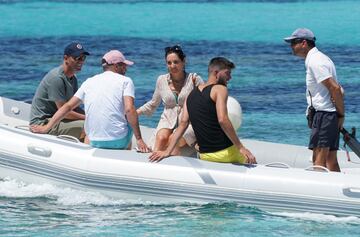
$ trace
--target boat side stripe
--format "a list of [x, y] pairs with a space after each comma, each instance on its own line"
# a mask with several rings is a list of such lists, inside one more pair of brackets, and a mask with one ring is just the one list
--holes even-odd
[[196, 171], [197, 173], [201, 178], [204, 182], [206, 184], [210, 184], [217, 185], [217, 184], [212, 177], [206, 168], [205, 169], [201, 163], [200, 163], [198, 159], [194, 158], [188, 158], [190, 159], [186, 159]]

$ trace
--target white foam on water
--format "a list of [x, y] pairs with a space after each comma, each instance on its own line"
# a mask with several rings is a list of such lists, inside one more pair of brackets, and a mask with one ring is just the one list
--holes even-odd
[[1, 181], [0, 182], [0, 196], [2, 197], [19, 198], [31, 198], [40, 197], [48, 195], [52, 191], [49, 191], [53, 189], [51, 185], [47, 184], [40, 185], [32, 184], [27, 184], [21, 181], [16, 180], [14, 179], [6, 178]]
[[353, 224], [360, 224], [360, 219], [359, 217], [351, 216], [347, 216], [343, 217], [331, 215], [313, 213], [305, 212], [301, 213], [281, 212], [271, 212], [271, 214], [287, 217], [300, 219], [305, 220], [320, 222], [327, 222], [325, 223], [332, 222], [336, 223]]
[[77, 189], [68, 187], [60, 187], [55, 185], [44, 183], [46, 184], [28, 184], [22, 181], [17, 180], [8, 178], [3, 179], [5, 180], [0, 181], [0, 197], [17, 198], [30, 198], [45, 197], [55, 199], [59, 204], [66, 205], [93, 204], [91, 205], [114, 205], [143, 204], [144, 202], [140, 200], [132, 200], [130, 201], [118, 199], [114, 199], [97, 192], [87, 191]]
[[0, 197], [15, 198], [35, 198], [44, 197], [54, 199], [61, 205], [94, 205], [98, 206], [125, 205], [143, 205], [147, 206], [156, 205], [164, 205], [185, 204], [188, 202], [174, 201], [152, 201], [144, 200], [140, 197], [136, 199], [124, 199], [111, 197], [98, 192], [79, 189], [70, 187], [53, 185], [48, 183], [40, 184], [33, 184], [14, 179], [6, 178], [0, 181]]

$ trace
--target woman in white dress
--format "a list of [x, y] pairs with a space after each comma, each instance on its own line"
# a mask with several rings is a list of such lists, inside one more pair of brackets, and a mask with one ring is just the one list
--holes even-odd
[[[155, 144], [151, 147], [155, 151], [161, 151], [166, 149], [170, 137], [178, 125], [179, 120], [181, 116], [183, 105], [188, 95], [193, 89], [197, 85], [204, 83], [200, 76], [195, 73], [187, 73], [185, 70], [186, 56], [179, 45], [165, 48], [165, 57], [168, 73], [158, 77], [154, 93], [153, 94], [152, 99], [136, 110], [139, 116], [143, 114], [151, 116], [160, 104], [162, 102], [164, 106], [164, 110], [162, 114], [156, 130]], [[183, 136], [179, 141], [176, 148], [174, 149], [172, 154], [176, 155], [180, 154], [180, 149], [186, 147], [186, 146], [193, 147], [196, 142], [196, 139], [191, 124]]]

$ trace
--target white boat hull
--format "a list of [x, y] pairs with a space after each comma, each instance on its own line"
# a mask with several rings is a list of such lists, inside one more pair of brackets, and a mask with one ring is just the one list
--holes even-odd
[[[157, 163], [148, 163], [148, 154], [141, 154], [134, 151], [96, 149], [86, 145], [48, 135], [33, 134], [16, 126], [27, 124], [26, 119], [21, 117], [27, 113], [28, 105], [24, 105], [19, 102], [1, 98], [0, 103], [0, 124], [0, 159], [0, 178], [10, 177], [30, 183], [51, 183], [98, 191], [110, 195], [127, 199], [138, 199], [154, 201], [227, 202], [237, 202], [247, 206], [255, 206], [264, 210], [319, 213], [350, 216], [360, 216], [360, 165], [354, 162], [347, 162], [344, 152], [340, 152], [340, 166], [344, 172], [320, 172], [305, 168], [311, 165], [311, 153], [305, 147], [248, 140], [242, 140], [255, 153], [260, 165], [246, 165], [214, 163], [188, 157], [172, 157]], [[151, 136], [153, 129], [142, 127], [143, 132], [147, 138]], [[22, 107], [23, 114], [11, 114], [15, 107]]]

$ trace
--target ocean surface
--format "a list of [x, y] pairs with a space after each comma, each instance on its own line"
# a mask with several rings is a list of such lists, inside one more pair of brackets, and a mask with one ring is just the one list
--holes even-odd
[[[229, 85], [229, 94], [240, 102], [243, 110], [243, 123], [238, 132], [239, 137], [307, 146], [309, 133], [304, 113], [306, 108], [304, 60], [292, 55], [290, 47], [281, 40], [299, 27], [306, 27], [313, 30], [317, 38], [317, 47], [332, 58], [336, 66], [339, 80], [345, 90], [346, 121], [344, 127], [360, 129], [360, 29], [360, 2], [356, 0], [350, 1], [295, 1], [287, 0], [229, 1], [206, 0], [190, 1], [93, 0], [45, 1], [10, 1], [0, 0], [0, 96], [30, 102], [38, 84], [47, 71], [61, 63], [64, 46], [72, 41], [80, 41], [91, 54], [87, 59], [82, 71], [77, 74], [80, 82], [101, 71], [100, 61], [103, 54], [110, 49], [119, 49], [136, 64], [128, 69], [127, 75], [132, 78], [136, 87], [136, 106], [140, 106], [151, 98], [158, 75], [165, 73], [164, 47], [180, 44], [187, 55], [187, 72], [196, 72], [207, 80], [207, 63], [214, 56], [224, 56], [230, 59], [237, 65]], [[57, 186], [28, 184], [18, 180], [0, 180], [0, 236], [360, 236], [360, 219], [353, 217], [339, 217], [306, 213], [270, 213], [256, 208], [233, 203], [210, 203], [206, 204], [146, 202], [141, 200], [126, 200], [112, 199], [99, 193]], [[140, 117], [141, 124], [155, 127], [162, 110], [161, 106], [152, 117]]]

